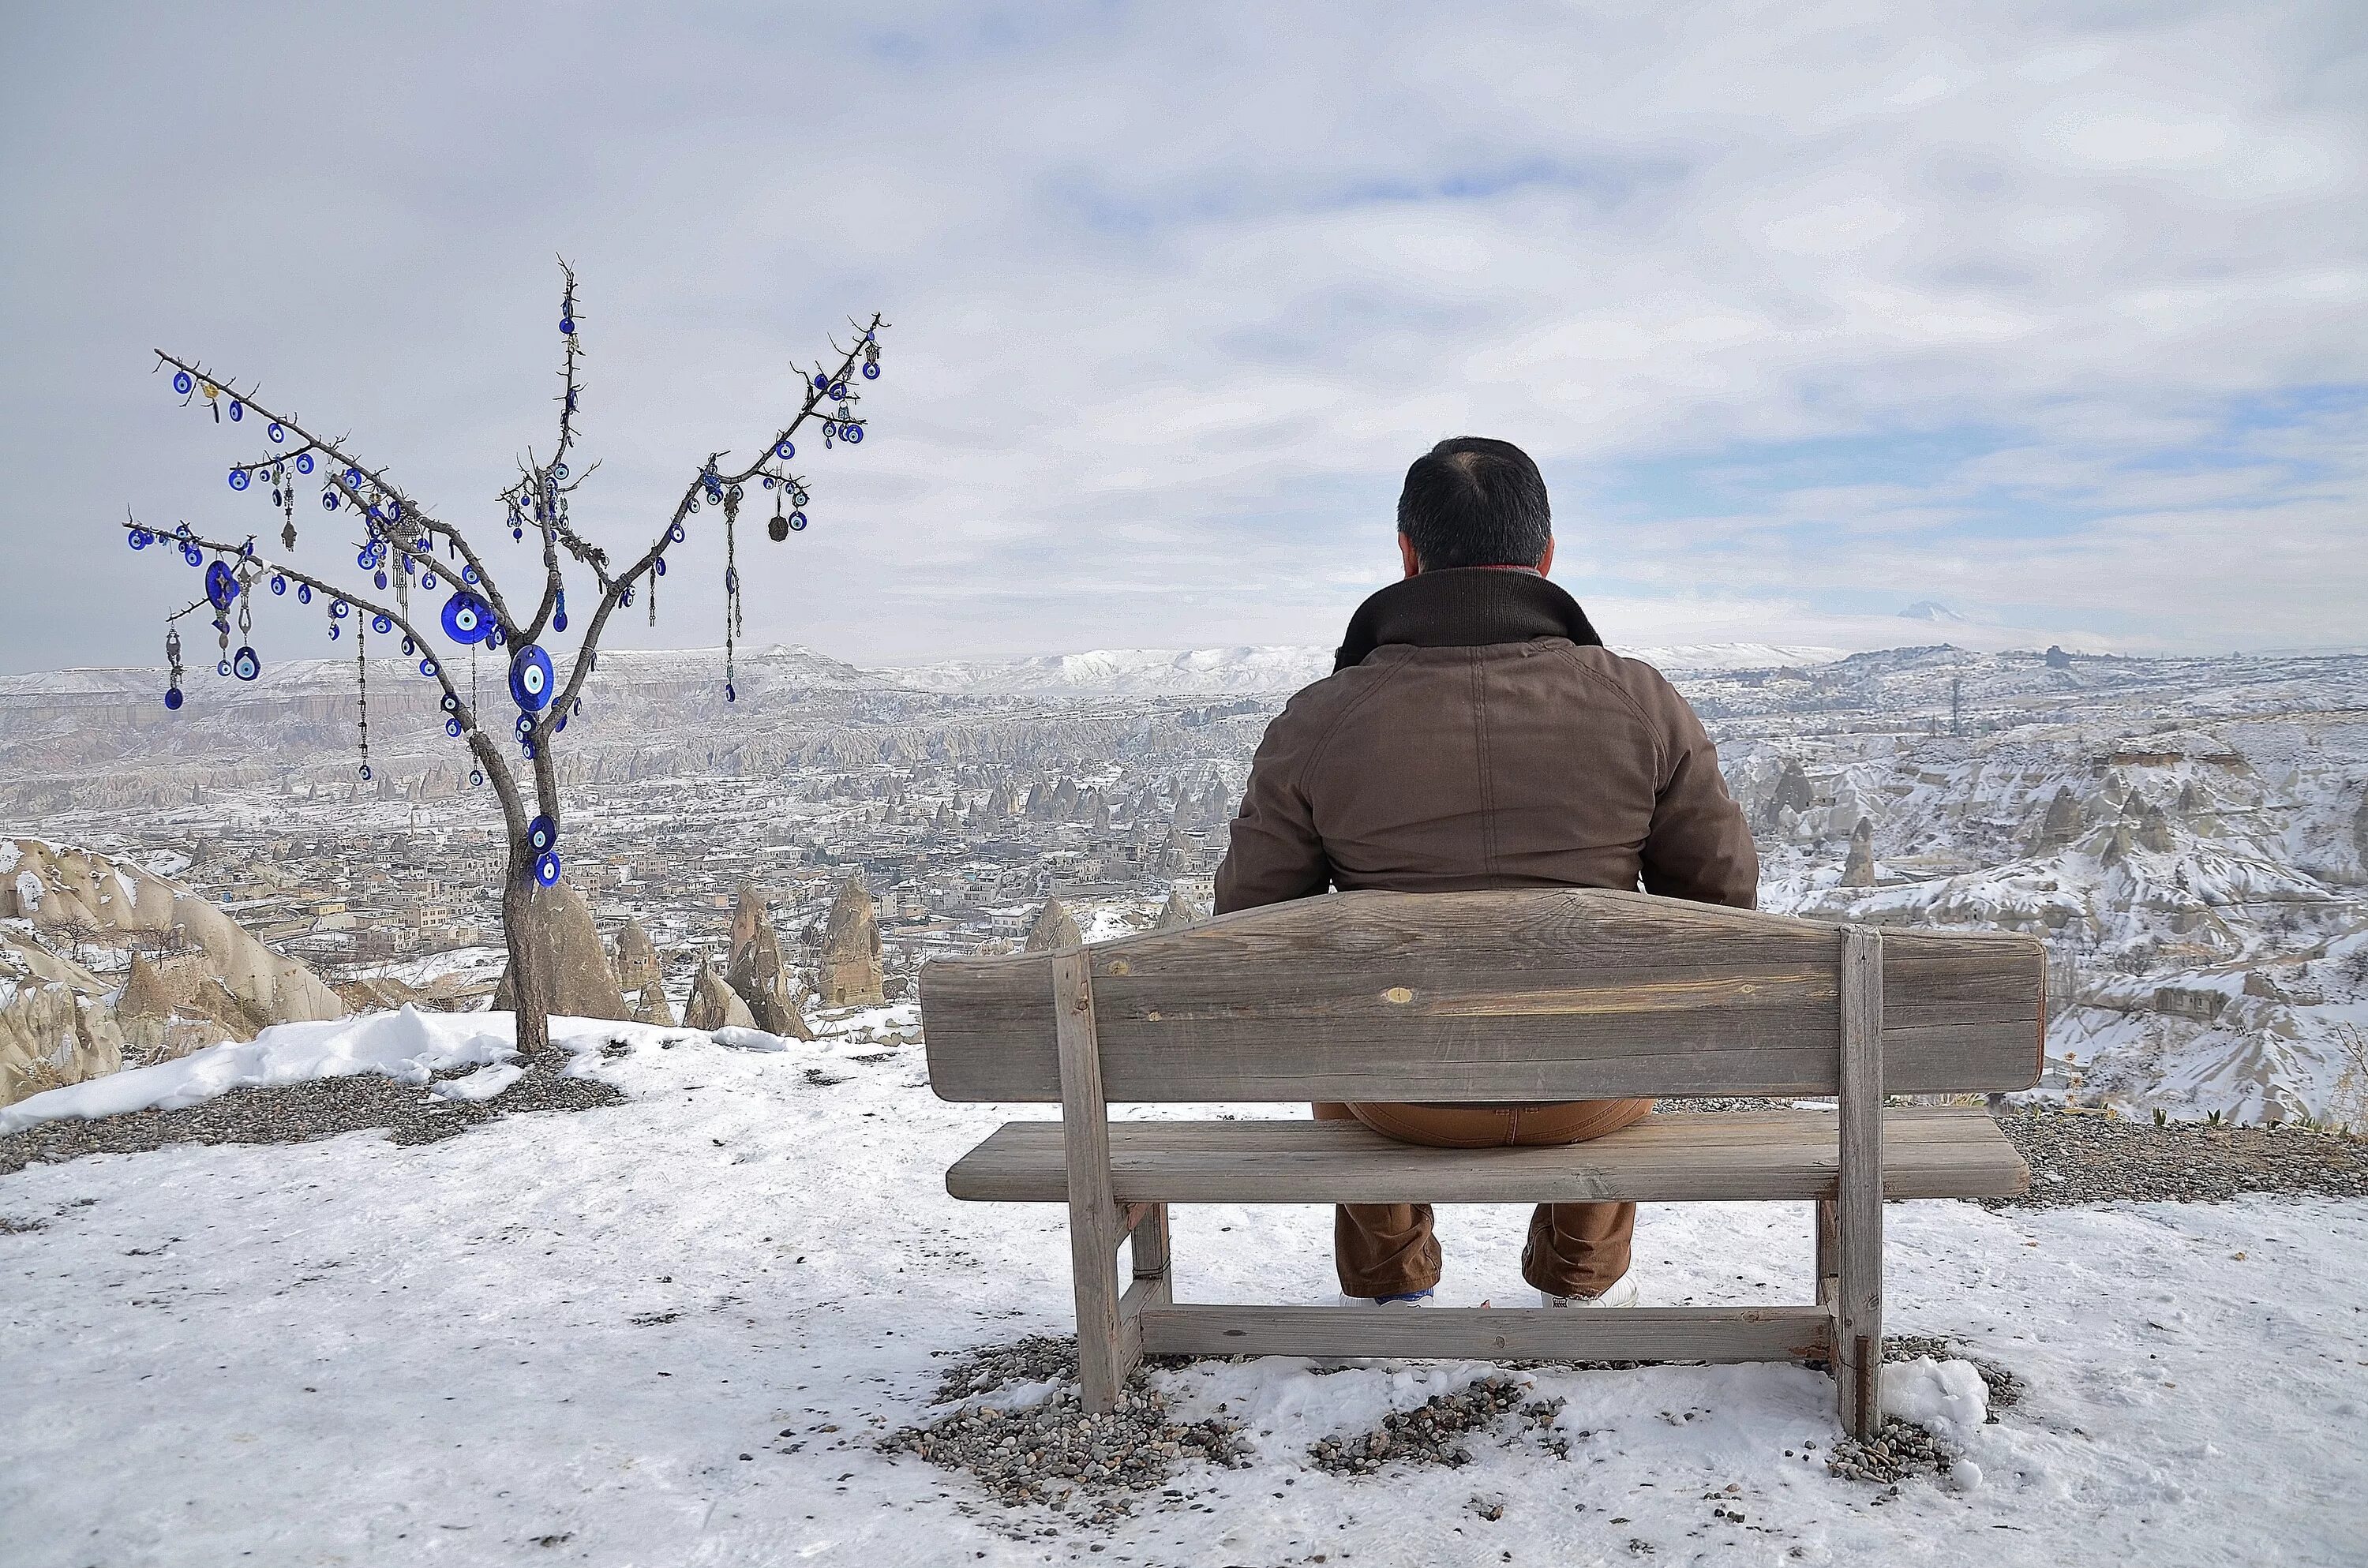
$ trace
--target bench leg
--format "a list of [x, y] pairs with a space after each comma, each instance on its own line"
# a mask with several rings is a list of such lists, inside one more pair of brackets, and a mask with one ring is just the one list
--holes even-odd
[[1881, 1426], [1883, 1198], [1883, 968], [1881, 934], [1860, 926], [1846, 931], [1840, 977], [1841, 1044], [1839, 1099], [1839, 1180], [1834, 1210], [1838, 1262], [1832, 1357], [1840, 1424], [1852, 1437], [1872, 1437]]
[[1814, 1269], [1815, 1299], [1818, 1305], [1831, 1307], [1839, 1296], [1839, 1286], [1838, 1204], [1832, 1199], [1818, 1199], [1815, 1205], [1815, 1265]]
[[1112, 1196], [1106, 1102], [1101, 1085], [1090, 980], [1084, 950], [1058, 952], [1053, 960], [1053, 998], [1063, 1097], [1063, 1126], [1078, 1351], [1080, 1394], [1085, 1409], [1098, 1414], [1114, 1411], [1127, 1369], [1116, 1278], [1115, 1253], [1124, 1233], [1121, 1209]]

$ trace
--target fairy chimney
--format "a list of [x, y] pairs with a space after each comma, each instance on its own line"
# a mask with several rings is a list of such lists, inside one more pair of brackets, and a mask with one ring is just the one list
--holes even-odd
[[819, 965], [820, 994], [824, 1005], [836, 1007], [877, 1005], [883, 1002], [882, 946], [872, 900], [860, 875], [851, 875], [844, 883], [831, 909], [825, 928]]
[[1875, 885], [1876, 881], [1873, 845], [1873, 826], [1870, 819], [1861, 817], [1852, 833], [1841, 882], [1844, 887], [1868, 888]]
[[1082, 946], [1084, 938], [1076, 922], [1057, 897], [1049, 897], [1029, 932], [1022, 949], [1028, 953]]
[[708, 1031], [727, 1027], [757, 1028], [757, 1023], [747, 1006], [709, 962], [702, 960], [685, 1006], [682, 1021], [684, 1027]]
[[813, 1038], [798, 1006], [798, 991], [794, 975], [786, 964], [765, 903], [751, 882], [744, 882], [735, 901], [726, 981], [733, 991], [742, 999], [758, 1029], [800, 1040]]
[[641, 992], [660, 979], [660, 966], [654, 947], [646, 931], [637, 919], [630, 919], [617, 935], [613, 962], [620, 988], [629, 994]]
[[1155, 930], [1173, 929], [1190, 924], [1199, 917], [1195, 910], [1185, 898], [1179, 887], [1172, 887], [1154, 926]]
[[676, 1027], [676, 1019], [670, 1004], [659, 982], [654, 977], [642, 987], [634, 1006], [634, 1021], [666, 1028]]
[[2068, 786], [2059, 786], [2049, 805], [2040, 835], [2039, 846], [2042, 852], [2063, 847], [2072, 843], [2080, 832], [2082, 821], [2080, 810]]

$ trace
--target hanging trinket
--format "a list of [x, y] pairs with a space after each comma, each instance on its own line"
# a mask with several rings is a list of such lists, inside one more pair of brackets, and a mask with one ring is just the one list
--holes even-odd
[[741, 604], [740, 586], [736, 565], [736, 519], [741, 492], [735, 485], [724, 503], [727, 562], [725, 576], [726, 600], [725, 631], [726, 672], [725, 692], [727, 703], [736, 703], [735, 652], [741, 627]]
[[518, 706], [526, 713], [540, 712], [551, 701], [553, 673], [552, 665], [548, 653], [538, 645], [529, 643], [519, 650], [511, 661], [509, 675], [510, 692]]
[[366, 635], [358, 626], [357, 638], [358, 714], [360, 756], [359, 776], [365, 782], [373, 778], [370, 756], [367, 675], [367, 649]]
[[181, 645], [176, 628], [168, 625], [165, 651], [169, 669], [168, 685], [164, 700], [168, 710], [177, 710], [184, 701], [182, 689], [183, 671]]

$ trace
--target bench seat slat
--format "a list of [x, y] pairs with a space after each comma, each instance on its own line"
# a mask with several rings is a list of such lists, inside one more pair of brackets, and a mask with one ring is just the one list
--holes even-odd
[[[1658, 1113], [1608, 1137], [1571, 1145], [1456, 1150], [1402, 1144], [1353, 1122], [1235, 1120], [1116, 1122], [1110, 1126], [1113, 1195], [1121, 1202], [1228, 1203], [1783, 1200], [1835, 1197], [1839, 1168], [1837, 1118], [1827, 1111], [1789, 1109], [1738, 1113]], [[2007, 1198], [2028, 1190], [2030, 1171], [1987, 1112], [1979, 1108], [1904, 1108], [1885, 1112], [1884, 1193], [1894, 1198]], [[1050, 1120], [1006, 1124], [954, 1165], [946, 1176], [951, 1195], [971, 1200], [1053, 1202], [1067, 1199], [1061, 1126]]]

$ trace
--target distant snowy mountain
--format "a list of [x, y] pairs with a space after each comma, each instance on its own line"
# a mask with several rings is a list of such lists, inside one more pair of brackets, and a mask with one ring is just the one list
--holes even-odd
[[1971, 624], [1970, 619], [1952, 610], [1939, 602], [1928, 599], [1915, 602], [1898, 613], [1898, 618], [1939, 624]]
[[944, 692], [1002, 693], [1102, 693], [1137, 695], [1190, 695], [1293, 691], [1331, 672], [1332, 649], [1307, 645], [1256, 645], [1191, 650], [1156, 649], [1102, 650], [1000, 661], [954, 661], [871, 671], [878, 679], [916, 689]]

